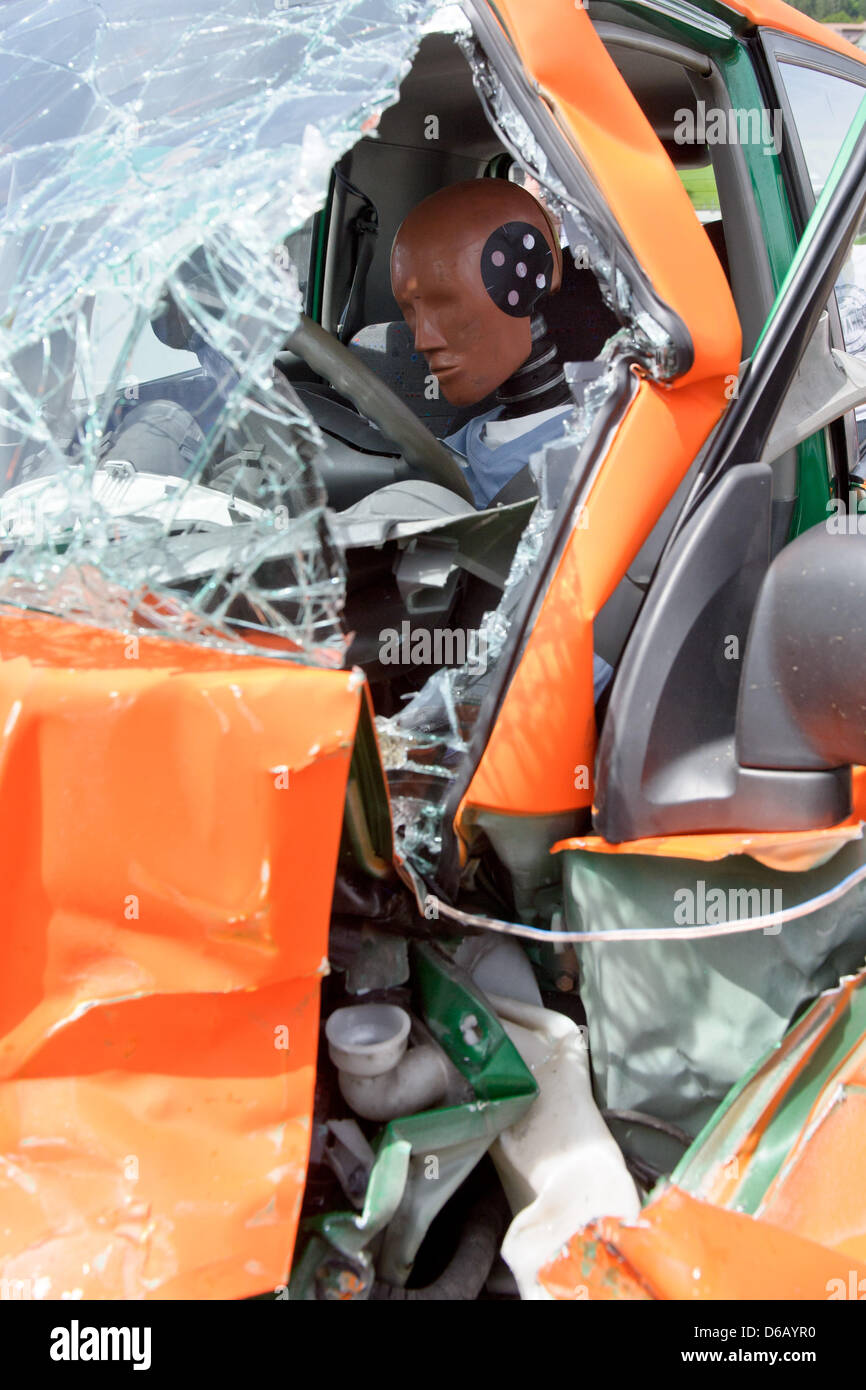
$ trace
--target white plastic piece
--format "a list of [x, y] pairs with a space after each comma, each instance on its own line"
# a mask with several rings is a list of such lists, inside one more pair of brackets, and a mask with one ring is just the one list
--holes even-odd
[[444, 1059], [435, 1047], [425, 1044], [407, 1050], [411, 1021], [407, 1012], [395, 1005], [370, 1003], [335, 1010], [328, 1019], [326, 1032], [331, 1060], [337, 1068], [341, 1093], [355, 1113], [366, 1119], [382, 1122], [423, 1111], [436, 1105], [444, 1097], [448, 1084], [448, 1072]]
[[483, 934], [465, 937], [456, 953], [457, 963], [470, 974], [475, 984], [487, 995], [502, 995], [541, 1007], [542, 999], [535, 975], [526, 953], [516, 940]]
[[354, 1112], [366, 1119], [382, 1122], [404, 1116], [416, 1114], [436, 1106], [442, 1099], [447, 1088], [448, 1076], [444, 1061], [436, 1049], [428, 1044], [408, 1049], [396, 1067], [379, 1076], [357, 1076], [341, 1070], [338, 1075], [341, 1093]]
[[376, 1077], [393, 1069], [406, 1051], [411, 1023], [406, 1011], [395, 1005], [373, 1003], [337, 1009], [330, 1016], [325, 1027], [331, 1060], [339, 1071], [362, 1077]]
[[503, 1132], [490, 1151], [512, 1209], [516, 1213], [503, 1241], [502, 1255], [514, 1274], [523, 1300], [543, 1300], [551, 1297], [538, 1282], [538, 1270], [557, 1256], [572, 1236], [591, 1220], [607, 1215], [634, 1221], [640, 1213], [641, 1201], [619, 1148], [593, 1100], [586, 1033], [564, 1014], [499, 996], [488, 996], [508, 1033], [539, 1085], [539, 1097], [520, 1121]]

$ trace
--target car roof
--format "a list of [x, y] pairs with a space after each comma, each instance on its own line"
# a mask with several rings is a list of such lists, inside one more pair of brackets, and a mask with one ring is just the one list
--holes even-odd
[[717, 17], [723, 16], [725, 9], [740, 14], [753, 25], [769, 28], [793, 35], [866, 63], [866, 54], [834, 31], [828, 25], [822, 24], [779, 0], [729, 0], [723, 5], [711, 0], [693, 0], [697, 7]]

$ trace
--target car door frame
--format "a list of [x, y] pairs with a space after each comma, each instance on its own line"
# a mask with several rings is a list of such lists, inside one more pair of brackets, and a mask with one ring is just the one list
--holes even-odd
[[[762, 459], [775, 420], [834, 285], [866, 206], [866, 91], [864, 99], [842, 145], [755, 350], [743, 373], [740, 389], [716, 433], [657, 568], [646, 599], [617, 671], [601, 736], [597, 766], [595, 828], [602, 837], [617, 840], [688, 832], [686, 805], [699, 804], [703, 794], [700, 785], [666, 821], [664, 831], [653, 820], [653, 804], [646, 791], [644, 774], [653, 730], [667, 707], [666, 666], [654, 686], [664, 691], [653, 701], [645, 696], [653, 684], [652, 662], [658, 659], [658, 645], [647, 639], [663, 619], [667, 625], [665, 662], [674, 662], [690, 630], [673, 631], [680, 583], [688, 583], [688, 569], [680, 562], [687, 529], [729, 475], [739, 468], [746, 474]], [[697, 766], [704, 743], [696, 730], [675, 751], [679, 764]]]
[[[781, 69], [785, 63], [827, 74], [861, 86], [866, 96], [866, 63], [829, 49], [824, 49], [804, 39], [777, 31], [760, 29], [758, 39], [767, 79], [772, 88], [777, 107], [782, 112], [783, 136], [781, 160], [792, 213], [800, 236], [815, 206], [816, 199], [796, 120]], [[834, 461], [839, 495], [845, 499], [848, 494], [848, 476], [857, 468], [859, 457], [857, 427], [853, 412], [849, 412], [828, 429], [828, 462]], [[831, 294], [828, 303], [831, 346], [844, 351], [845, 345], [835, 294]]]

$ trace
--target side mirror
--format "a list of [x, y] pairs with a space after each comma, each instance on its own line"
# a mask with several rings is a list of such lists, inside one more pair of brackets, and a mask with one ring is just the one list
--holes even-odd
[[829, 314], [824, 311], [806, 348], [796, 373], [785, 395], [761, 457], [768, 461], [774, 460], [850, 410], [866, 402], [866, 361], [831, 346], [829, 334]]
[[866, 518], [853, 513], [813, 527], [784, 548], [769, 567], [758, 596], [745, 653], [737, 715], [736, 744], [738, 762], [744, 767], [801, 770], [817, 770], [866, 763]]

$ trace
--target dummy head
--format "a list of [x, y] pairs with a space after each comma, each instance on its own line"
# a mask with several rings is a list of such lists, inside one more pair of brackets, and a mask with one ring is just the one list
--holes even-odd
[[397, 231], [391, 255], [392, 288], [398, 304], [447, 401], [454, 406], [473, 406], [502, 384], [525, 362], [531, 351], [530, 318], [540, 299], [560, 287], [562, 270], [561, 248], [546, 211], [532, 195], [517, 185], [501, 179], [477, 179], [441, 189], [414, 208]]

